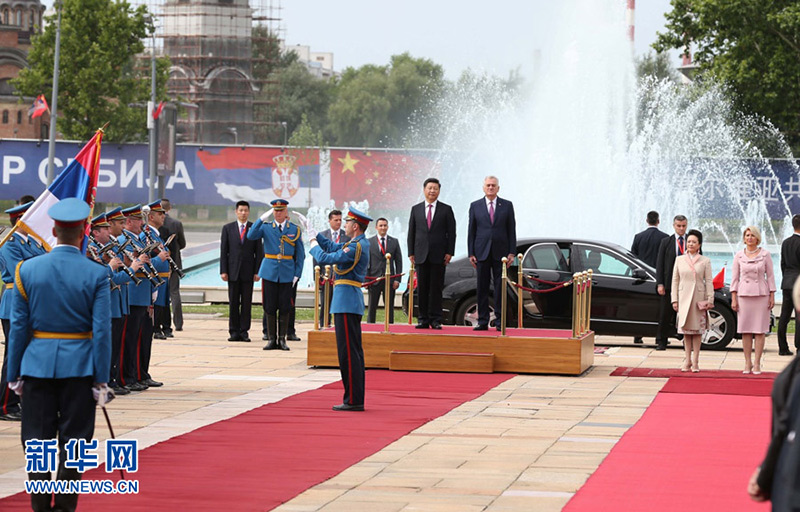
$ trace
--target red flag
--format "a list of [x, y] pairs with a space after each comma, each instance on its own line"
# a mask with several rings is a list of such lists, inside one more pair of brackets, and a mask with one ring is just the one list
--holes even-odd
[[164, 102], [163, 101], [158, 104], [157, 108], [153, 111], [153, 118], [157, 120], [159, 118], [160, 114], [162, 111], [164, 106]]
[[45, 98], [44, 95], [39, 95], [34, 101], [32, 106], [29, 109], [29, 116], [32, 118], [36, 118], [42, 115], [46, 112], [49, 112], [49, 107]]
[[723, 267], [721, 271], [715, 276], [713, 280], [713, 284], [714, 290], [717, 290], [722, 288], [725, 284], [725, 267]]

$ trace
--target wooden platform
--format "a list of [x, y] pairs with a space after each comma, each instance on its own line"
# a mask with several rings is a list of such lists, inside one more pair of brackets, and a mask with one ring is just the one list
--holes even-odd
[[[510, 372], [515, 373], [579, 375], [592, 366], [594, 355], [594, 333], [590, 332], [580, 338], [572, 338], [569, 330], [508, 329], [505, 337], [496, 331], [474, 332], [470, 327], [446, 326], [442, 331], [416, 330], [407, 325], [393, 325], [388, 333], [383, 333], [383, 325], [362, 324], [362, 338], [367, 368], [422, 371], [493, 372]], [[334, 328], [308, 332], [308, 366], [339, 367]]]

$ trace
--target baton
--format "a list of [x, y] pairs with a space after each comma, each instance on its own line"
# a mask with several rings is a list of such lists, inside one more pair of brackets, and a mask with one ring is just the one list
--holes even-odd
[[[109, 429], [110, 433], [112, 439], [115, 439], [114, 431], [113, 430], [108, 413], [107, 412], [105, 405], [104, 404], [101, 408], [105, 417], [106, 422]], [[122, 480], [125, 480], [124, 473], [122, 469], [119, 469], [120, 475]]]

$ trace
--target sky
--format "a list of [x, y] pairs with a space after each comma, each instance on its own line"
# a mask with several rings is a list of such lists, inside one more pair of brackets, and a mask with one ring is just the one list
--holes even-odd
[[[455, 78], [465, 69], [481, 70], [505, 77], [509, 71], [519, 67], [523, 75], [531, 64], [535, 50], [546, 47], [548, 35], [558, 20], [559, 4], [570, 2], [578, 4], [580, 0], [410, 0], [390, 2], [378, 0], [280, 0], [283, 35], [287, 45], [309, 45], [312, 51], [334, 52], [334, 70], [340, 71], [350, 66], [356, 67], [366, 64], [388, 65], [390, 56], [408, 51], [412, 56], [428, 58], [443, 66], [448, 78]], [[642, 55], [649, 51], [658, 31], [664, 31], [664, 13], [671, 9], [670, 0], [637, 0], [635, 15], [635, 54]], [[678, 63], [676, 51], [673, 60]]]

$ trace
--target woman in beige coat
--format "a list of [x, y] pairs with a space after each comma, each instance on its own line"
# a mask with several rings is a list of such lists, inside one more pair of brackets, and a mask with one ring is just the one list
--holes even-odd
[[702, 336], [708, 328], [707, 310], [713, 305], [714, 290], [713, 286], [710, 260], [699, 253], [702, 243], [702, 234], [696, 230], [690, 230], [686, 237], [686, 254], [676, 258], [673, 274], [671, 297], [673, 307], [677, 313], [677, 320], [678, 332], [684, 335], [684, 345], [686, 356], [681, 371], [699, 372], [698, 362]]

